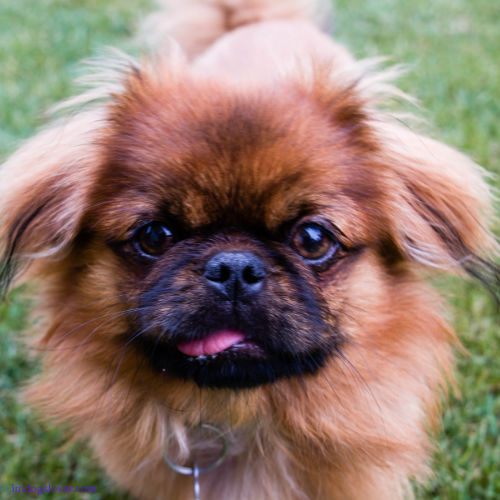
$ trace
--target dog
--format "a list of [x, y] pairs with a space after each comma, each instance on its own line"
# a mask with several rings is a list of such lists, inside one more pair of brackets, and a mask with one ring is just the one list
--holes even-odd
[[492, 218], [491, 194], [482, 169], [460, 153], [405, 126], [384, 110], [384, 100], [402, 95], [379, 74], [371, 72], [311, 22], [313, 5], [296, 0], [194, 0], [157, 13], [149, 22], [155, 33], [172, 35], [154, 55], [139, 62], [128, 57], [106, 66], [107, 80], [66, 104], [75, 111], [29, 141], [3, 165], [0, 175], [0, 198], [3, 290], [23, 280], [36, 280], [40, 289], [37, 347], [44, 351], [42, 372], [24, 396], [48, 418], [69, 424], [76, 438], [87, 440], [104, 469], [120, 487], [140, 500], [192, 499], [193, 478], [173, 471], [167, 461], [190, 465], [195, 454], [210, 464], [218, 458], [221, 446], [212, 438], [194, 435], [197, 428], [214, 429], [226, 440], [227, 456], [219, 467], [199, 477], [204, 500], [256, 500], [398, 500], [412, 497], [411, 481], [424, 481], [429, 474], [430, 436], [439, 421], [441, 395], [452, 376], [454, 333], [444, 317], [444, 302], [425, 280], [433, 269], [495, 281], [497, 244], [488, 227]]

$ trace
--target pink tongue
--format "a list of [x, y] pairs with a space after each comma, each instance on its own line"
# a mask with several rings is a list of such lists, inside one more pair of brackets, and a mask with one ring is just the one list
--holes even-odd
[[245, 336], [243, 333], [232, 330], [221, 330], [211, 334], [203, 339], [199, 340], [186, 342], [178, 344], [178, 349], [183, 353], [189, 356], [213, 355], [219, 353], [232, 346], [244, 340]]

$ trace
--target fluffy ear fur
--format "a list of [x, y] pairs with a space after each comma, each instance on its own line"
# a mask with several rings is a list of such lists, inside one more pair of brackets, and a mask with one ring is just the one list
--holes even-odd
[[386, 154], [383, 158], [384, 163], [390, 167], [394, 175], [391, 192], [393, 207], [391, 217], [399, 246], [407, 257], [420, 263], [458, 273], [464, 270], [481, 281], [493, 292], [498, 293], [499, 271], [491, 259], [498, 253], [498, 245], [488, 228], [493, 213], [491, 189], [484, 180], [485, 172], [468, 158], [443, 144], [398, 126], [386, 124], [382, 129], [382, 141]]
[[36, 258], [43, 262], [50, 258], [57, 258], [67, 248], [77, 232], [90, 189], [89, 184], [92, 178], [88, 171], [99, 163], [95, 137], [99, 127], [99, 118], [94, 111], [83, 113], [59, 126], [41, 133], [26, 144], [3, 165], [0, 174], [0, 291], [5, 293], [12, 279], [21, 266], [30, 262]]

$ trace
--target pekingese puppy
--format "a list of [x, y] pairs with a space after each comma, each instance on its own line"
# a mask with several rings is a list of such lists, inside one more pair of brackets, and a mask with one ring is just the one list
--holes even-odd
[[[488, 229], [491, 196], [480, 167], [447, 146], [419, 135], [382, 112], [382, 101], [398, 93], [308, 21], [308, 6], [293, 0], [198, 0], [177, 4], [177, 11], [159, 14], [150, 22], [180, 42], [166, 41], [163, 50], [141, 63], [128, 59], [107, 68], [109, 79], [69, 104], [83, 109], [32, 139], [4, 164], [0, 177], [1, 231], [3, 239], [2, 281], [5, 289], [16, 276], [40, 280], [40, 310], [45, 320], [38, 343], [45, 352], [43, 371], [27, 392], [27, 399], [55, 421], [68, 422], [78, 438], [87, 439], [103, 467], [119, 486], [141, 500], [187, 500], [193, 496], [193, 478], [171, 469], [167, 461], [193, 468], [216, 461], [221, 451], [219, 435], [226, 440], [227, 456], [219, 467], [200, 476], [202, 500], [399, 500], [411, 496], [410, 480], [426, 478], [430, 447], [429, 434], [438, 419], [441, 390], [450, 375], [454, 334], [443, 315], [442, 302], [423, 279], [430, 267], [478, 277], [495, 274], [496, 243]], [[212, 437], [195, 432], [199, 427], [217, 432]]]

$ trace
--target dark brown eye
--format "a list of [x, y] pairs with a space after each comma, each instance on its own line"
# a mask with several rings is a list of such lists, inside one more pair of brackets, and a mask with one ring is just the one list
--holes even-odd
[[141, 251], [145, 254], [157, 257], [165, 252], [170, 244], [172, 239], [172, 233], [164, 226], [158, 223], [151, 223], [140, 228], [136, 238], [137, 243]]
[[329, 233], [323, 228], [317, 224], [311, 223], [304, 223], [296, 231], [293, 237], [293, 246], [297, 253], [306, 260], [316, 261], [333, 256], [336, 251], [340, 246], [336, 243], [335, 243]]

